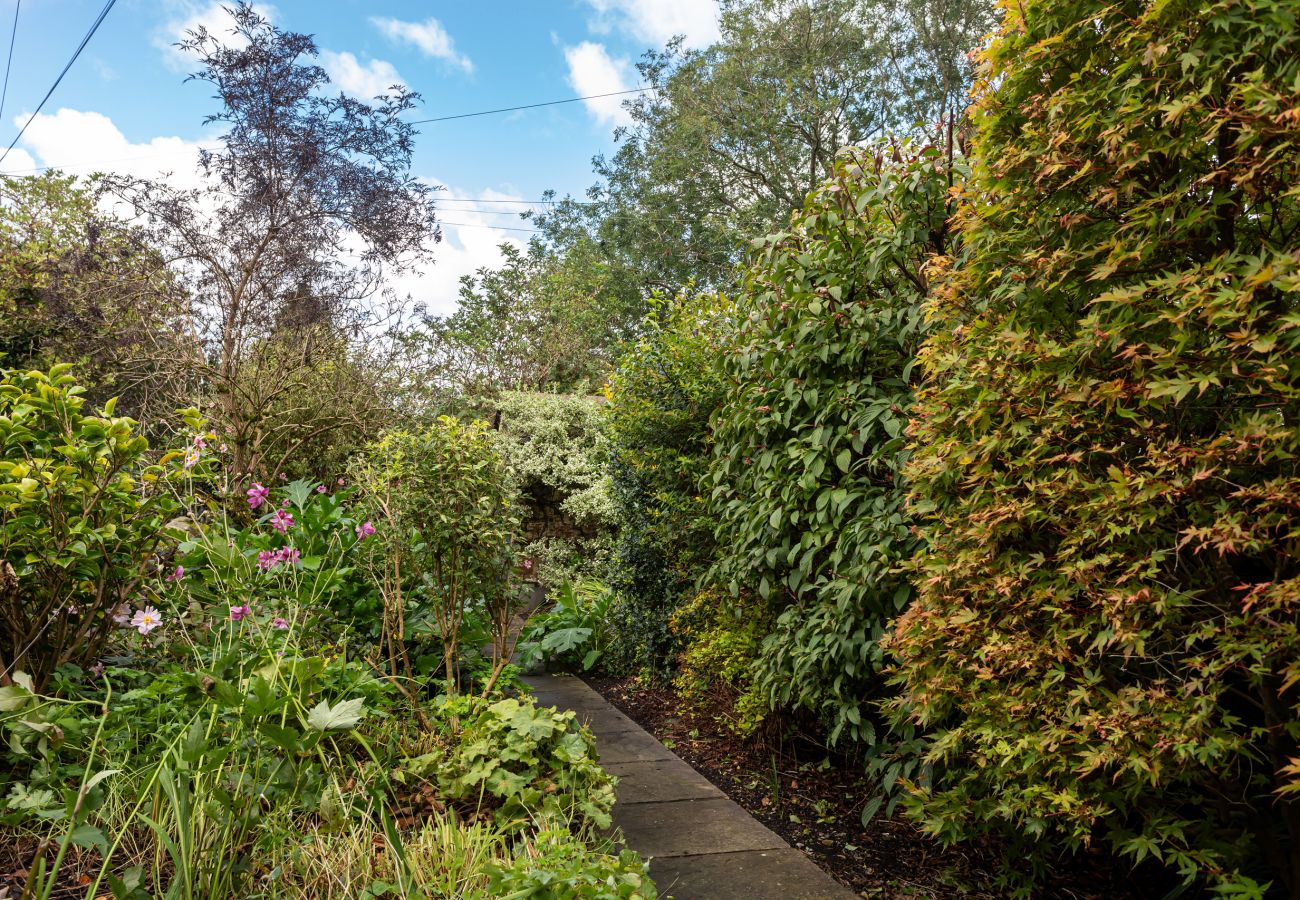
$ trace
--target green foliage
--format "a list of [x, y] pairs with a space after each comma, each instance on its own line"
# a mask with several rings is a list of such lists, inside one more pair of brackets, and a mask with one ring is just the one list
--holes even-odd
[[995, 830], [1025, 839], [1015, 867], [1042, 873], [1054, 853], [1105, 841], [1135, 863], [1150, 857], [1223, 895], [1300, 895], [1300, 815], [1294, 758], [1300, 755], [1300, 548], [1297, 544], [1300, 423], [1300, 119], [1295, 112], [1300, 56], [1295, 4], [1270, 0], [1104, 4], [1085, 0], [1037, 0], [1009, 5], [998, 40], [986, 54], [976, 116], [975, 167], [957, 219], [965, 247], [926, 309], [932, 324], [922, 357], [929, 382], [914, 407], [913, 509], [930, 549], [914, 573], [919, 595], [890, 642], [898, 658], [899, 718], [933, 727], [934, 784], [917, 786], [914, 811], [925, 830], [950, 842]]
[[488, 887], [490, 896], [542, 900], [553, 898], [589, 898], [593, 900], [654, 900], [658, 895], [649, 877], [647, 864], [634, 852], [623, 851], [616, 856], [590, 848], [587, 844], [574, 840], [566, 831], [550, 831], [541, 833], [506, 866], [497, 866], [492, 872]]
[[535, 565], [528, 575], [547, 587], [558, 588], [567, 580], [600, 576], [608, 556], [609, 535], [616, 523], [606, 464], [608, 445], [602, 429], [601, 398], [578, 394], [504, 392], [495, 403], [503, 440], [503, 452], [527, 506], [556, 506], [575, 531], [571, 536], [540, 532], [545, 523], [534, 516], [529, 529], [533, 540], [519, 552]]
[[6, 370], [0, 381], [0, 675], [22, 670], [33, 676], [39, 689], [58, 664], [93, 660], [114, 628], [113, 609], [133, 599], [141, 584], [156, 573], [154, 554], [164, 536], [164, 527], [176, 505], [168, 485], [185, 477], [180, 466], [148, 465], [148, 441], [137, 433], [134, 420], [113, 415], [115, 403], [109, 400], [99, 417], [84, 411], [83, 389], [75, 384], [67, 365], [58, 365], [47, 374]]
[[[93, 884], [104, 886], [125, 875], [112, 867], [116, 854], [144, 840], [153, 854], [168, 861], [166, 876], [155, 869], [148, 883], [157, 896], [246, 895], [253, 849], [250, 839], [278, 815], [317, 816], [335, 823], [366, 814], [371, 801], [365, 792], [345, 788], [349, 776], [378, 789], [383, 770], [364, 776], [357, 763], [367, 745], [353, 730], [371, 715], [386, 716], [396, 691], [353, 663], [303, 653], [294, 633], [248, 619], [232, 622], [224, 606], [192, 623], [192, 656], [183, 663], [162, 663], [157, 674], [115, 665], [88, 679], [80, 669], [66, 667], [54, 678], [55, 695], [27, 695], [0, 707], [0, 732], [5, 733], [0, 824], [52, 832], [57, 843], [97, 847], [103, 858]], [[40, 897], [58, 882], [58, 861], [38, 878]]]
[[[443, 415], [419, 433], [398, 430], [387, 433], [352, 463], [350, 478], [360, 490], [362, 509], [378, 530], [365, 544], [366, 557], [384, 602], [380, 641], [395, 672], [414, 673], [405, 641], [434, 634], [442, 645], [443, 669], [449, 692], [457, 689], [461, 633], [476, 612], [488, 618], [498, 631], [507, 627], [514, 602], [512, 543], [518, 531], [518, 502], [495, 432], [484, 422], [464, 423]], [[507, 654], [500, 652], [497, 665], [504, 667]]]
[[450, 799], [488, 801], [498, 826], [513, 831], [541, 822], [580, 830], [609, 828], [614, 798], [613, 780], [597, 765], [594, 742], [589, 731], [577, 723], [574, 712], [536, 706], [529, 700], [505, 699], [490, 703], [469, 697], [450, 700], [444, 714], [461, 719], [455, 744], [445, 757], [412, 761], [416, 770], [434, 766], [442, 792]]
[[410, 343], [429, 356], [440, 377], [437, 388], [454, 396], [458, 393], [473, 398], [503, 391], [572, 391], [605, 378], [615, 346], [634, 328], [644, 309], [638, 294], [611, 283], [617, 270], [596, 249], [590, 238], [580, 237], [567, 244], [567, 252], [558, 255], [536, 240], [525, 251], [504, 243], [499, 248], [504, 260], [498, 268], [484, 268], [462, 278], [458, 307], [451, 316], [427, 319], [422, 329], [410, 336]]
[[775, 616], [775, 625], [754, 660], [754, 686], [773, 708], [789, 705], [810, 709], [825, 722], [832, 744], [840, 739], [871, 745], [878, 741], [872, 705], [882, 694], [882, 636], [912, 595], [897, 567], [918, 550], [899, 472], [906, 458], [904, 431], [912, 396], [914, 356], [925, 331], [921, 313], [928, 257], [946, 248], [950, 164], [934, 149], [876, 147], [847, 154], [786, 231], [765, 238], [743, 284], [737, 352], [727, 358], [730, 387], [713, 433], [712, 508], [717, 516], [715, 577], [744, 605], [759, 604], [755, 616]]
[[637, 67], [642, 80], [656, 90], [624, 103], [632, 124], [616, 132], [614, 155], [594, 160], [598, 183], [581, 199], [566, 198], [536, 219], [554, 253], [567, 256], [580, 243], [616, 275], [610, 280], [629, 293], [672, 295], [692, 285], [728, 289], [750, 238], [780, 227], [831, 171], [840, 148], [861, 144], [886, 131], [895, 135], [928, 133], [933, 142], [963, 109], [972, 73], [967, 57], [994, 23], [990, 0], [819, 0], [813, 4], [777, 0], [728, 0], [720, 4], [719, 39], [707, 47], [684, 49], [680, 41], [647, 53]]
[[115, 396], [130, 415], [167, 411], [188, 401], [178, 389], [186, 386], [185, 379], [176, 377], [170, 356], [181, 356], [178, 337], [185, 333], [178, 312], [181, 304], [175, 276], [145, 236], [102, 209], [98, 202], [99, 186], [95, 178], [82, 180], [51, 170], [39, 175], [15, 178], [0, 175], [0, 368], [45, 369], [58, 362], [76, 361], [79, 381], [96, 404]]
[[560, 587], [554, 606], [530, 618], [522, 634], [517, 648], [519, 665], [526, 669], [543, 660], [552, 669], [588, 671], [599, 662], [606, 651], [610, 639], [608, 619], [615, 599], [614, 594], [602, 583], [588, 579], [576, 582], [567, 582]]
[[691, 702], [715, 701], [725, 695], [730, 702], [728, 725], [740, 735], [751, 735], [765, 719], [770, 709], [767, 699], [755, 688], [754, 666], [762, 651], [763, 641], [772, 630], [773, 622], [770, 616], [756, 615], [753, 609], [739, 609], [730, 599], [725, 590], [715, 586], [702, 591], [676, 611], [670, 623], [674, 633], [680, 637], [684, 646], [678, 661], [679, 672], [673, 683], [679, 695]]
[[732, 302], [721, 295], [685, 293], [673, 300], [660, 302], [646, 325], [646, 335], [626, 352], [607, 387], [612, 491], [620, 527], [609, 581], [621, 598], [612, 614], [620, 645], [615, 649], [622, 664], [660, 675], [670, 673], [678, 645], [668, 626], [669, 618], [713, 558], [712, 526], [700, 485], [708, 467], [711, 419], [720, 405], [724, 389], [720, 367], [727, 346]]

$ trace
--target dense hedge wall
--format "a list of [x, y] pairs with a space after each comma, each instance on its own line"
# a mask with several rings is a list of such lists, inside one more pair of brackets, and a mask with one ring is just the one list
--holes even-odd
[[958, 219], [965, 248], [926, 311], [933, 324], [922, 356], [927, 377], [912, 424], [914, 504], [929, 551], [915, 573], [919, 596], [895, 631], [900, 719], [934, 728], [935, 784], [919, 791], [915, 811], [927, 829], [949, 840], [997, 829], [1030, 839], [1040, 865], [1048, 852], [1104, 840], [1135, 861], [1149, 856], [1220, 891], [1250, 897], [1267, 881], [1282, 896], [1300, 897], [1300, 636], [1300, 251], [1300, 34], [1296, 3], [1249, 0], [1102, 3], [1085, 0], [1033, 0], [1012, 5], [985, 62], [974, 115], [976, 163]]
[[769, 236], [759, 246], [737, 299], [738, 336], [727, 361], [728, 391], [716, 421], [714, 462], [710, 474], [718, 560], [713, 575], [742, 603], [755, 596], [776, 623], [754, 662], [753, 687], [772, 708], [792, 706], [809, 709], [824, 721], [831, 741], [876, 742], [874, 702], [881, 696], [882, 634], [911, 598], [911, 589], [898, 567], [918, 546], [906, 511], [900, 470], [906, 454], [904, 433], [913, 390], [913, 361], [925, 331], [921, 313], [929, 257], [947, 251], [951, 165], [938, 150], [882, 147], [847, 153], [793, 219], [790, 231]]
[[724, 387], [719, 367], [729, 340], [732, 301], [722, 295], [687, 292], [673, 299], [661, 301], [647, 321], [645, 335], [625, 353], [607, 386], [611, 491], [620, 527], [609, 582], [619, 593], [613, 623], [620, 638], [609, 663], [662, 678], [672, 674], [680, 643], [669, 627], [671, 616], [693, 592], [698, 577], [712, 562], [713, 543], [707, 503], [700, 486], [709, 462], [711, 421], [720, 404]]

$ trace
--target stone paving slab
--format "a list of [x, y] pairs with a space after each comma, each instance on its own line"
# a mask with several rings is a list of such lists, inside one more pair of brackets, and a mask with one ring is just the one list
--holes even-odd
[[641, 729], [633, 732], [622, 732], [611, 735], [598, 736], [597, 741], [598, 760], [603, 767], [609, 767], [623, 763], [674, 760], [681, 761], [658, 740]]
[[717, 798], [725, 796], [720, 790], [686, 763], [674, 757], [654, 760], [639, 760], [605, 765], [606, 770], [619, 779], [617, 789], [618, 803], [623, 805], [647, 802], [658, 802]]
[[756, 819], [578, 678], [565, 675], [532, 675], [523, 677], [539, 703], [572, 710], [593, 729], [601, 764], [619, 779], [613, 824], [621, 829], [626, 845], [651, 860], [650, 869], [662, 896], [685, 900], [838, 900], [856, 897]]
[[756, 820], [730, 799], [723, 798], [628, 804], [617, 803], [613, 813], [614, 825], [622, 830], [629, 846], [646, 856], [655, 857], [685, 856], [751, 850], [769, 850], [788, 847], [784, 840]]
[[678, 900], [751, 900], [756, 897], [795, 898], [802, 900], [853, 900], [858, 897], [854, 892], [828, 878], [823, 871], [800, 852], [787, 847], [783, 849], [658, 858], [651, 860], [650, 871], [661, 896], [670, 896]]

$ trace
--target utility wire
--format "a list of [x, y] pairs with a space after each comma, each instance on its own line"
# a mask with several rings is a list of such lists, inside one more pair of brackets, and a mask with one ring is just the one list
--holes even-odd
[[34, 112], [28, 119], [10, 144], [0, 156], [0, 165], [17, 143], [30, 124], [34, 120], [98, 29], [117, 0], [107, 0], [105, 5], [59, 75]]
[[530, 104], [475, 112], [410, 121], [406, 124], [422, 124], [439, 122], [529, 109], [622, 95], [642, 93], [656, 89], [653, 87], [644, 87], [632, 89]]
[[21, 4], [21, 0], [18, 0], [15, 7], [15, 12], [12, 31], [11, 32], [11, 41], [6, 66], [3, 86], [3, 90], [0, 90], [0, 121], [3, 121], [3, 111], [7, 94], [7, 87], [9, 79], [12, 62], [13, 53], [16, 40], [16, 32]]
[[455, 227], [475, 227], [486, 228], [494, 230], [503, 230], [536, 233], [541, 229], [529, 228], [500, 226], [484, 223], [460, 223], [438, 220], [437, 224]]
[[[633, 89], [504, 108], [487, 110], [411, 121], [406, 124], [422, 124], [439, 122], [583, 101], [606, 97], [648, 92], [657, 89], [651, 86]], [[9, 175], [35, 173], [52, 169], [63, 169], [75, 166], [82, 167], [100, 163], [76, 163], [72, 164], [40, 166], [25, 170], [16, 170]], [[110, 0], [104, 10], [59, 78], [60, 80], [92, 35], [115, 1]], [[138, 156], [102, 161], [106, 163], [133, 161], [155, 157], [163, 154], [147, 154]], [[523, 202], [525, 201], [485, 200], [480, 202]], [[557, 203], [561, 201], [526, 201], [530, 203]], [[15, 145], [22, 134], [21, 130], [9, 149]], [[4, 155], [0, 155], [0, 164], [9, 151], [7, 148]], [[51, 89], [50, 94], [58, 84], [57, 80]], [[40, 106], [50, 97], [48, 93]], [[446, 200], [457, 198], [436, 198]]]

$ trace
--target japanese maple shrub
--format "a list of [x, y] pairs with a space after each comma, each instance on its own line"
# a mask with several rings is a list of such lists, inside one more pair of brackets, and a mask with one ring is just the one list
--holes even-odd
[[914, 812], [927, 830], [950, 842], [995, 829], [1026, 838], [1041, 872], [1049, 854], [1105, 841], [1135, 862], [1153, 856], [1186, 879], [1234, 896], [1300, 896], [1300, 315], [1300, 31], [1294, 2], [1117, 2], [1031, 0], [1011, 5], [984, 62], [975, 111], [974, 169], [957, 219], [964, 247], [926, 309], [931, 325], [922, 357], [927, 377], [911, 426], [913, 506], [930, 551], [915, 572], [919, 595], [894, 632], [901, 717], [933, 728], [934, 783], [917, 786]]
[[775, 618], [753, 662], [753, 690], [769, 705], [807, 708], [824, 722], [831, 741], [876, 743], [874, 704], [883, 694], [881, 637], [912, 596], [900, 566], [919, 546], [904, 506], [905, 427], [914, 389], [914, 358], [925, 330], [921, 312], [930, 257], [948, 250], [949, 188], [956, 173], [948, 154], [934, 147], [880, 146], [847, 153], [784, 231], [762, 241], [737, 301], [737, 349], [727, 360], [728, 393], [716, 421], [711, 479], [717, 558], [714, 574], [739, 602], [756, 606], [751, 616]]

